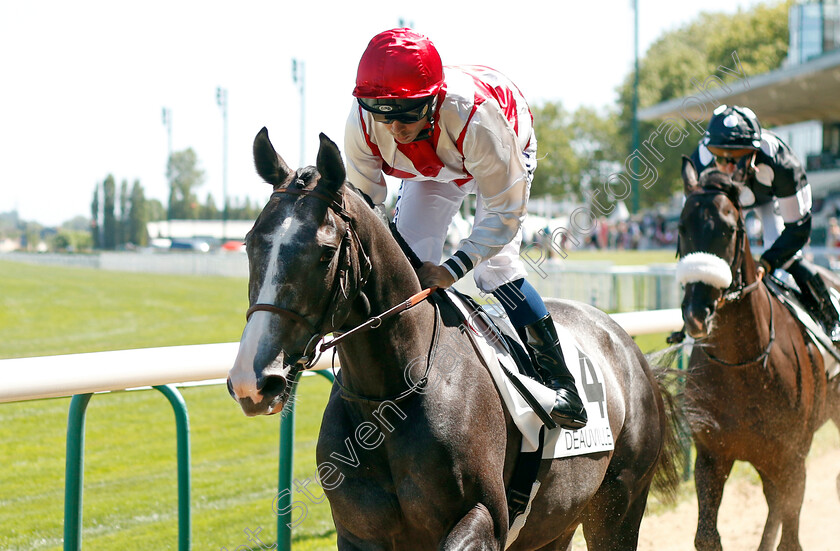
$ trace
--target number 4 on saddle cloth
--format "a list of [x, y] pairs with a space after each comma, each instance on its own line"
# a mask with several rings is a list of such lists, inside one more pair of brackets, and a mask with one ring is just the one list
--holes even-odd
[[[510, 414], [523, 436], [522, 452], [532, 452], [542, 447], [542, 458], [565, 457], [614, 449], [614, 443], [608, 422], [606, 392], [602, 370], [585, 352], [571, 334], [563, 326], [556, 325], [563, 353], [571, 373], [575, 379], [579, 395], [584, 399], [589, 421], [583, 429], [573, 430], [554, 428], [547, 431], [544, 443], [540, 441], [540, 432], [554, 403], [555, 391], [539, 383], [526, 350], [507, 319], [491, 314], [469, 297], [451, 288], [443, 292], [439, 291], [433, 295], [439, 304], [444, 325], [461, 325], [463, 332], [469, 337], [475, 351], [492, 376]], [[535, 406], [542, 406], [542, 417], [534, 411]], [[533, 400], [526, 396], [531, 393]]]
[[438, 303], [443, 323], [450, 326], [459, 326], [468, 337], [473, 349], [490, 374], [514, 423], [522, 434], [522, 445], [507, 493], [510, 527], [508, 544], [516, 539], [530, 512], [530, 504], [540, 487], [537, 476], [541, 460], [614, 450], [614, 441], [607, 414], [606, 387], [601, 369], [581, 348], [575, 339], [565, 328], [556, 325], [561, 347], [570, 372], [574, 377], [579, 395], [583, 397], [588, 417], [588, 424], [577, 431], [556, 427], [549, 414], [555, 401], [555, 391], [539, 383], [526, 349], [507, 319], [492, 315], [469, 297], [451, 288], [433, 294], [431, 299]]

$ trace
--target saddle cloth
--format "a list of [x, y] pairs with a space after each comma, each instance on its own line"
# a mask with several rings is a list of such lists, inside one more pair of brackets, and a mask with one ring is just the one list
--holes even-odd
[[[821, 324], [815, 320], [809, 309], [804, 306], [792, 289], [774, 277], [768, 277], [764, 280], [768, 288], [804, 327], [811, 336], [823, 357], [827, 378], [832, 380], [840, 374], [840, 353], [827, 336]], [[836, 302], [840, 297], [836, 290], [830, 289]]]
[[[562, 326], [555, 324], [569, 371], [574, 376], [578, 392], [584, 401], [588, 417], [587, 427], [574, 431], [558, 428], [546, 432], [542, 455], [544, 459], [573, 456], [606, 451], [614, 449], [614, 439], [608, 423], [605, 379], [600, 366], [585, 353], [572, 334]], [[555, 392], [522, 373], [509, 349], [497, 338], [487, 338], [488, 332], [479, 326], [481, 322], [469, 300], [455, 291], [447, 290], [447, 295], [457, 309], [477, 350], [490, 373], [514, 422], [522, 434], [522, 452], [534, 452], [540, 447], [540, 431], [544, 425], [515, 387], [504, 371], [518, 378], [531, 392], [546, 412], [550, 412], [554, 404]], [[508, 337], [515, 333], [511, 326], [504, 331]], [[497, 324], [509, 322], [495, 318]]]

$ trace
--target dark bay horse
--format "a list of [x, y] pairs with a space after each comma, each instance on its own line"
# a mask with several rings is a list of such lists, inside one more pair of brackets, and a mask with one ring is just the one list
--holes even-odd
[[[758, 550], [771, 551], [781, 528], [780, 551], [801, 551], [798, 535], [799, 517], [805, 490], [805, 461], [815, 431], [830, 419], [840, 428], [840, 389], [836, 380], [828, 381], [822, 355], [792, 314], [769, 291], [759, 278], [744, 226], [744, 213], [739, 201], [740, 186], [719, 170], [709, 169], [699, 177], [690, 160], [683, 158], [683, 172], [686, 200], [679, 222], [679, 256], [678, 275], [686, 285], [682, 308], [686, 332], [697, 340], [690, 357], [685, 391], [687, 411], [696, 448], [695, 478], [699, 512], [695, 546], [701, 551], [722, 549], [717, 518], [725, 483], [735, 460], [749, 461], [759, 473], [769, 511]], [[828, 272], [829, 284], [837, 282]]]
[[[316, 166], [292, 171], [276, 153], [264, 128], [254, 140], [254, 154], [257, 171], [275, 190], [245, 240], [250, 264], [249, 317], [227, 385], [247, 416], [276, 413], [284, 408], [297, 373], [310, 361], [316, 343], [327, 333], [346, 335], [337, 348], [341, 369], [325, 410], [317, 448], [318, 475], [331, 507], [340, 550], [502, 550], [509, 534], [506, 489], [522, 441], [487, 370], [473, 355], [461, 354], [466, 338], [457, 327], [444, 324], [435, 305], [425, 300], [398, 314], [367, 325], [368, 331], [347, 332], [422, 291], [416, 273], [381, 216], [355, 188], [345, 183], [345, 171], [338, 148], [322, 134]], [[680, 476], [674, 467], [681, 452], [666, 404], [670, 401], [633, 340], [607, 315], [583, 304], [551, 301], [549, 307], [555, 319], [571, 330], [589, 356], [603, 366], [610, 428], [615, 439], [614, 451], [541, 462], [539, 487], [527, 522], [510, 548], [521, 550], [567, 550], [576, 527], [582, 523], [589, 550], [635, 550], [639, 528], [654, 474], [670, 474], [671, 489]]]

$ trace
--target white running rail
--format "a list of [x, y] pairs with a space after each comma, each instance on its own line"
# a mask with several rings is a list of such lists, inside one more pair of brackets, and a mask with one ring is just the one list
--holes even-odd
[[[0, 402], [10, 402], [69, 396], [97, 392], [226, 378], [235, 358], [239, 342], [228, 343], [164, 347], [0, 360]], [[614, 314], [613, 318], [632, 336], [678, 330], [683, 325], [679, 308]], [[325, 354], [316, 365], [316, 369], [330, 368], [332, 354]]]

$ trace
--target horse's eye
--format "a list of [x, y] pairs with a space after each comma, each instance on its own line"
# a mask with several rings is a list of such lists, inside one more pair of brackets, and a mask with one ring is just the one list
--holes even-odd
[[320, 260], [322, 262], [330, 262], [333, 258], [336, 252], [336, 248], [326, 248], [322, 253]]

